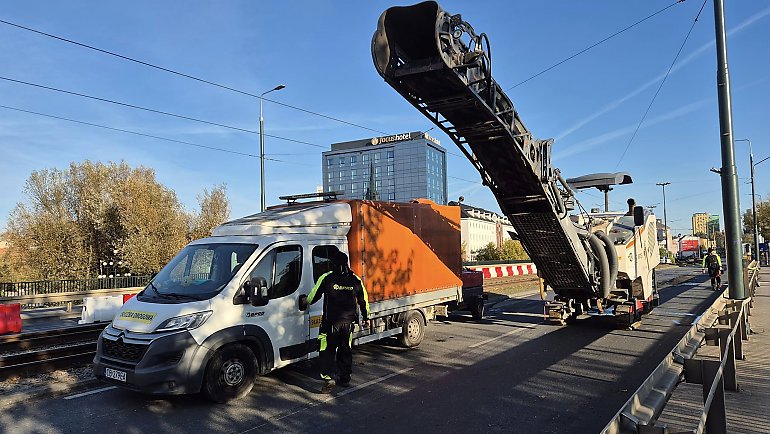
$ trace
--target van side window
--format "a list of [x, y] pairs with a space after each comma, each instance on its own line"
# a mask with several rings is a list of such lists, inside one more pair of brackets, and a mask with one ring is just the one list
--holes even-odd
[[313, 261], [313, 281], [316, 282], [320, 276], [333, 269], [332, 261], [331, 259], [335, 253], [339, 251], [337, 247], [332, 245], [326, 245], [322, 246], [317, 246], [312, 249]]
[[274, 249], [267, 254], [257, 265], [251, 273], [250, 277], [261, 277], [265, 278], [268, 288], [268, 298], [273, 299], [280, 298], [293, 293], [298, 289], [301, 279], [302, 257], [302, 250], [300, 246], [283, 246]]

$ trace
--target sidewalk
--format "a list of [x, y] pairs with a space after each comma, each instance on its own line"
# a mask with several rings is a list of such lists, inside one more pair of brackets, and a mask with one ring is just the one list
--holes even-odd
[[[753, 333], [743, 345], [745, 360], [736, 360], [736, 367], [740, 392], [725, 391], [725, 401], [728, 433], [770, 433], [770, 334], [770, 267], [765, 267], [760, 272], [761, 287], [757, 288], [750, 320], [750, 326]], [[676, 388], [658, 421], [658, 425], [665, 425], [672, 431], [689, 431], [697, 426], [702, 406], [702, 385], [681, 383]], [[697, 353], [697, 358], [719, 360], [719, 346], [702, 346]]]

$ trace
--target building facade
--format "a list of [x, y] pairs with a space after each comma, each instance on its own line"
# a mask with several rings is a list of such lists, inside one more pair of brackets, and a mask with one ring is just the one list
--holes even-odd
[[348, 199], [362, 199], [366, 198], [386, 201], [405, 202], [418, 198], [427, 198], [439, 204], [447, 204], [446, 159], [446, 150], [441, 146], [439, 141], [422, 132], [407, 133], [331, 144], [331, 150], [322, 153], [323, 190], [327, 192], [335, 191], [341, 194], [337, 197]]
[[461, 206], [461, 241], [463, 248], [463, 256], [466, 260], [471, 261], [475, 260], [475, 253], [480, 249], [491, 243], [500, 248], [505, 240], [511, 239], [510, 232], [514, 231], [508, 218], [487, 210], [456, 202], [449, 202], [449, 205]]
[[708, 232], [709, 213], [695, 213], [692, 217], [692, 229], [693, 235], [701, 234], [706, 235]]
[[711, 240], [715, 240], [719, 232], [720, 234], [720, 219], [718, 215], [710, 215], [707, 223], [706, 232], [707, 237]]

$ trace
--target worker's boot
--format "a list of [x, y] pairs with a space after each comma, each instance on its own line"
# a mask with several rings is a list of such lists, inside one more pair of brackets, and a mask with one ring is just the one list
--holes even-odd
[[342, 376], [341, 376], [337, 384], [338, 384], [343, 387], [348, 387], [350, 384], [351, 377], [348, 375], [344, 375]]
[[333, 378], [331, 379], [325, 380], [325, 384], [323, 386], [320, 391], [320, 393], [325, 394], [330, 394], [336, 385], [336, 383], [334, 379]]

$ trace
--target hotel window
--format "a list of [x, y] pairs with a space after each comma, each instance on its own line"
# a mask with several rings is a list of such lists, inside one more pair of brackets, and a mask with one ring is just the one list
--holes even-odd
[[357, 170], [355, 169], [351, 169], [351, 179], [354, 179], [355, 178], [357, 174]]
[[388, 160], [392, 160], [394, 157], [394, 151], [392, 150], [390, 150], [386, 152], [386, 155]]
[[333, 160], [335, 159], [331, 158], [327, 158], [327, 166], [333, 166]]
[[345, 165], [345, 157], [340, 157], [339, 160], [339, 166], [341, 167]]
[[362, 157], [362, 162], [363, 164], [368, 163], [369, 159], [369, 155], [367, 154], [363, 154]]
[[394, 173], [394, 166], [393, 164], [389, 164], [388, 166], [387, 164], [387, 174], [389, 175], [393, 175]]
[[351, 165], [356, 164], [357, 160], [357, 156], [353, 155], [351, 156], [350, 157], [350, 163]]
[[378, 152], [377, 151], [374, 155], [374, 163], [379, 162], [380, 158], [380, 153]]
[[395, 200], [395, 194], [394, 192], [390, 192], [389, 194], [388, 192], [388, 200], [393, 201]]

